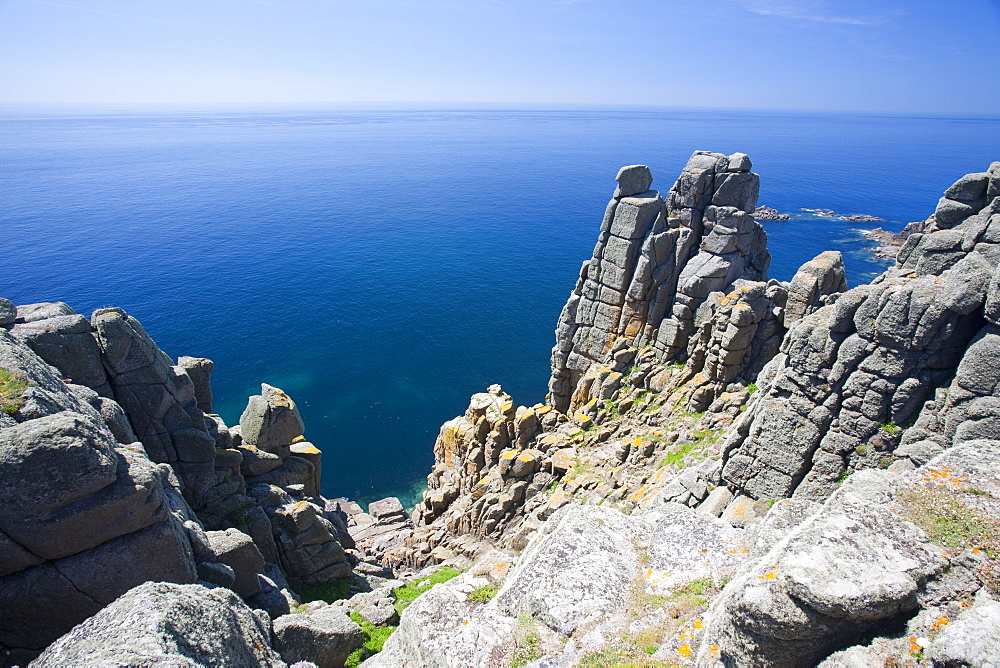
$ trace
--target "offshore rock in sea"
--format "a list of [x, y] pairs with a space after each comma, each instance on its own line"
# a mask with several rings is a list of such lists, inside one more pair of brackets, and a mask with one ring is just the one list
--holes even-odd
[[[583, 266], [577, 286], [562, 312], [557, 329], [557, 342], [553, 350], [549, 401], [558, 411], [569, 412], [577, 385], [592, 364], [603, 359], [616, 345], [637, 348], [651, 343], [662, 361], [669, 361], [683, 351], [694, 328], [697, 309], [713, 291], [727, 290], [737, 278], [763, 280], [770, 260], [764, 231], [753, 218], [760, 178], [749, 171], [751, 164], [746, 154], [725, 155], [700, 151], [694, 154], [664, 200], [657, 191], [634, 193], [620, 186], [608, 206], [593, 258]], [[619, 172], [622, 178], [638, 168], [632, 167]]]
[[755, 219], [760, 220], [769, 221], [790, 220], [790, 214], [782, 214], [776, 209], [763, 205], [761, 205], [756, 207], [753, 213]]

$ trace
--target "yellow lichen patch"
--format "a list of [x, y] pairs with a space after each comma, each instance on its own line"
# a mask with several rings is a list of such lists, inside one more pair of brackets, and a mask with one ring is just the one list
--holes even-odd
[[305, 437], [302, 435], [295, 437], [292, 442], [292, 444], [306, 441]]
[[687, 643], [685, 643], [680, 645], [677, 649], [677, 653], [681, 656], [685, 658], [689, 658], [691, 656], [692, 652], [690, 645]]
[[702, 629], [704, 628], [702, 620], [698, 619], [693, 622], [693, 624], [694, 628], [698, 629]]
[[295, 406], [289, 395], [279, 388], [271, 387], [271, 394], [268, 402], [275, 406], [282, 407], [290, 409], [294, 409]]
[[509, 571], [510, 565], [508, 562], [500, 562], [489, 565], [489, 571], [493, 576], [497, 578], [506, 576]]
[[511, 460], [518, 456], [518, 451], [514, 450], [509, 450], [501, 453], [499, 460]]
[[760, 578], [758, 579], [767, 579], [772, 580], [776, 579], [777, 573], [774, 571], [769, 571], [758, 577]]
[[296, 454], [309, 454], [313, 455], [317, 454], [321, 454], [321, 451], [312, 444], [306, 444], [308, 445], [296, 447], [293, 451]]
[[947, 616], [942, 615], [934, 620], [931, 626], [931, 631], [938, 631], [951, 622]]
[[950, 484], [957, 487], [962, 485], [968, 476], [962, 475], [953, 475], [950, 467], [945, 466], [929, 470], [924, 474], [924, 482], [931, 483], [941, 486]]
[[577, 413], [574, 417], [574, 419], [581, 427], [586, 428], [590, 427], [593, 423], [593, 418], [590, 417], [581, 413]]

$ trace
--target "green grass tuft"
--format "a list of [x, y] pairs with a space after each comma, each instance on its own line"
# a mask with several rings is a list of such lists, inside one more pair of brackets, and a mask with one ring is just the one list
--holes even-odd
[[481, 586], [474, 589], [468, 596], [468, 600], [479, 603], [486, 603], [493, 599], [502, 587], [502, 582], [497, 581], [493, 583]]
[[33, 386], [22, 373], [0, 368], [0, 411], [10, 416], [15, 414], [25, 403], [21, 396], [24, 390]]
[[357, 612], [351, 612], [350, 619], [360, 626], [365, 636], [364, 646], [352, 652], [344, 664], [345, 668], [355, 668], [373, 655], [382, 651], [385, 642], [398, 627], [392, 626], [383, 627], [374, 625], [366, 620]]
[[408, 606], [419, 596], [430, 589], [435, 585], [441, 583], [446, 582], [459, 575], [462, 572], [452, 567], [443, 567], [429, 576], [413, 582], [395, 590], [397, 600], [395, 604], [397, 611], [401, 613]]
[[898, 433], [902, 428], [893, 421], [889, 421], [889, 422], [878, 425], [881, 430], [887, 434], [892, 435]]
[[303, 603], [306, 603], [319, 600], [330, 602], [346, 599], [350, 597], [350, 587], [348, 579], [336, 579], [324, 583], [312, 584], [306, 584], [302, 583], [293, 585], [293, 589], [300, 597]]
[[1000, 535], [1000, 519], [979, 511], [963, 502], [961, 492], [944, 488], [927, 488], [919, 487], [902, 491], [897, 498], [904, 506], [904, 516], [923, 530], [932, 542], [946, 548], [961, 549], [968, 547], [982, 549], [992, 559], [1000, 558], [1000, 547], [996, 538]]

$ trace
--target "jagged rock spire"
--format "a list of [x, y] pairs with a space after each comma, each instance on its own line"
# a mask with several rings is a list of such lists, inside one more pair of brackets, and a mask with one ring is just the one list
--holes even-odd
[[591, 364], [602, 359], [621, 341], [626, 346], [653, 345], [660, 361], [668, 361], [683, 351], [694, 328], [695, 313], [711, 292], [728, 289], [738, 278], [765, 280], [769, 260], [764, 229], [752, 218], [759, 189], [759, 175], [750, 172], [751, 162], [745, 154], [726, 155], [701, 151], [694, 153], [665, 199], [656, 190], [636, 191], [653, 183], [647, 166], [623, 167], [618, 176], [619, 185], [607, 208], [593, 258], [583, 265], [579, 280], [560, 317], [552, 357], [549, 403], [561, 411], [568, 410], [576, 386]]

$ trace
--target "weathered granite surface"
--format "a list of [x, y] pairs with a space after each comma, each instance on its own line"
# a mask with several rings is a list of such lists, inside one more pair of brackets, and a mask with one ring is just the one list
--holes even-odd
[[[955, 430], [941, 423], [944, 414], [953, 413], [952, 423], [964, 421], [975, 400], [986, 420], [996, 383], [991, 365], [975, 361], [987, 350], [994, 350], [988, 302], [998, 281], [994, 277], [1000, 254], [1000, 199], [994, 199], [962, 217], [948, 218], [948, 224], [928, 233], [911, 235], [893, 267], [873, 282], [848, 291], [833, 303], [800, 320], [789, 333], [764, 376], [769, 379], [753, 406], [753, 419], [731, 434], [725, 446], [723, 478], [730, 485], [756, 498], [800, 497], [820, 500], [831, 493], [845, 472], [893, 460], [895, 447], [928, 438], [943, 445], [955, 442]], [[969, 175], [947, 191], [962, 194], [985, 189], [984, 175]], [[951, 383], [948, 399], [923, 405]], [[900, 435], [900, 426], [915, 421], [919, 426]]]
[[180, 585], [164, 583], [147, 583], [133, 589], [48, 647], [30, 666], [134, 666], [147, 665], [244, 667], [257, 666], [281, 667], [286, 665], [272, 648], [270, 624], [263, 621], [232, 592], [223, 588], [209, 589], [196, 585]]

